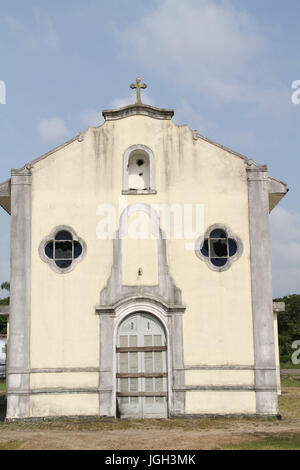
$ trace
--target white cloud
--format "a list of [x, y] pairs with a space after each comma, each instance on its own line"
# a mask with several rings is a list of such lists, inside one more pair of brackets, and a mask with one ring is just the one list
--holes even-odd
[[286, 92], [285, 86], [274, 82], [272, 73], [266, 69], [265, 61], [263, 55], [271, 47], [266, 36], [253, 18], [239, 6], [235, 7], [230, 0], [225, 1], [207, 0], [160, 0], [156, 8], [120, 33], [120, 41], [123, 45], [125, 55], [129, 49], [145, 66], [190, 87], [195, 91], [210, 95], [219, 101], [260, 102], [272, 107]]
[[59, 36], [52, 23], [52, 21], [48, 14], [41, 7], [35, 7], [33, 10], [33, 25], [29, 25], [23, 20], [14, 16], [3, 16], [0, 20], [1, 30], [9, 35], [11, 39], [16, 39], [27, 47], [33, 49], [43, 48], [52, 49], [57, 49], [60, 45], [60, 41]]
[[210, 131], [216, 127], [215, 123], [209, 120], [202, 115], [196, 110], [185, 100], [181, 100], [180, 107], [176, 111], [175, 118], [174, 116], [174, 121], [180, 124], [185, 123], [191, 128], [197, 130], [200, 134], [205, 135]]
[[134, 104], [134, 98], [131, 96], [124, 98], [117, 98], [112, 101], [111, 107], [114, 109], [121, 108], [128, 105]]
[[272, 232], [277, 240], [279, 239], [284, 240], [288, 243], [298, 240], [300, 245], [300, 215], [296, 212], [287, 210], [279, 206], [278, 205], [271, 213]]
[[[135, 92], [133, 93], [127, 97], [123, 98], [118, 98], [114, 100], [113, 101], [111, 105], [113, 109], [125, 107], [125, 106], [130, 105], [135, 103], [136, 97]], [[147, 93], [142, 90], [141, 93], [141, 99], [144, 104], [148, 104], [152, 106], [154, 106], [154, 102], [152, 98], [150, 97], [148, 93]]]
[[43, 8], [35, 6], [34, 9], [34, 16], [36, 23], [36, 36], [42, 39], [44, 45], [49, 48], [55, 49], [60, 46], [60, 39], [58, 34], [54, 27], [51, 19], [47, 12]]
[[[81, 119], [82, 123], [86, 126], [90, 126], [95, 127], [101, 125], [103, 121], [102, 112], [98, 109], [90, 108], [85, 110], [81, 114]], [[133, 92], [130, 96], [123, 98], [118, 98], [112, 101], [110, 108], [113, 109], [121, 108], [135, 103], [135, 95]], [[154, 106], [152, 98], [146, 93], [142, 92], [142, 102], [150, 105]]]
[[97, 109], [88, 108], [81, 115], [81, 120], [84, 125], [87, 126], [97, 127], [98, 126], [103, 122], [103, 118], [101, 112]]
[[55, 117], [54, 118], [44, 119], [41, 120], [38, 125], [38, 129], [41, 139], [47, 142], [58, 143], [56, 142], [62, 141], [70, 136], [70, 132], [67, 128], [64, 121], [61, 118]]
[[271, 228], [271, 241], [273, 276], [273, 288], [274, 296], [288, 295], [294, 293], [300, 294], [300, 213], [287, 210], [281, 207], [276, 207], [272, 212], [270, 216]]

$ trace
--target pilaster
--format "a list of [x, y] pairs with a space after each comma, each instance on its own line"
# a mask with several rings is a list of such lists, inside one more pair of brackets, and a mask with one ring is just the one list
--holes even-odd
[[31, 167], [28, 165], [19, 170], [11, 170], [11, 260], [10, 301], [10, 326], [8, 343], [7, 408], [7, 418], [22, 418], [29, 417], [30, 412], [29, 408], [30, 368], [30, 275], [31, 253]]
[[256, 410], [258, 414], [271, 415], [276, 415], [278, 411], [274, 336], [273, 319], [272, 289], [269, 222], [269, 207], [268, 174], [266, 165], [258, 165], [250, 160], [247, 167], [248, 179], [249, 209], [250, 237], [251, 262], [252, 304], [254, 340], [254, 354], [256, 401]]

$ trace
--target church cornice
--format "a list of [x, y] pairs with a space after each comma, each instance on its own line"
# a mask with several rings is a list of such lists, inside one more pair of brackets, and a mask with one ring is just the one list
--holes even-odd
[[161, 120], [171, 120], [174, 115], [174, 109], [157, 108], [146, 104], [142, 104], [134, 103], [136, 104], [129, 105], [118, 109], [108, 110], [103, 110], [102, 114], [105, 120], [108, 121], [117, 120], [136, 115], [142, 115]]

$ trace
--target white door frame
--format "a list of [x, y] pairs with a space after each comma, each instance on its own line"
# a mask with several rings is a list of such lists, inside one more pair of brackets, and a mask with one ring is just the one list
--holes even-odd
[[166, 303], [160, 298], [149, 296], [132, 296], [120, 300], [113, 305], [105, 305], [97, 307], [96, 310], [100, 317], [100, 324], [99, 393], [99, 416], [105, 416], [116, 417], [116, 413], [117, 409], [116, 404], [117, 382], [116, 383], [117, 363], [116, 349], [118, 328], [120, 324], [128, 315], [139, 312], [143, 312], [151, 314], [159, 320], [163, 326], [165, 330], [167, 342], [168, 388], [168, 416], [180, 416], [185, 414], [185, 407], [183, 345], [182, 316], [186, 308], [181, 305], [170, 305]]
[[163, 327], [166, 336], [167, 344], [167, 369], [168, 397], [167, 403], [168, 405], [168, 417], [169, 415], [170, 404], [172, 397], [172, 392], [170, 371], [172, 370], [171, 356], [169, 353], [169, 336], [168, 326], [163, 315], [163, 312], [157, 307], [147, 305], [143, 302], [138, 303], [134, 302], [119, 310], [119, 314], [115, 320], [114, 329], [114, 333], [113, 348], [114, 352], [113, 365], [113, 369], [112, 373], [115, 378], [113, 385], [112, 398], [113, 409], [112, 411], [114, 416], [116, 416], [117, 390], [117, 381], [116, 377], [117, 371], [117, 355], [116, 351], [117, 343], [117, 338], [119, 327], [125, 318], [133, 314], [144, 313], [149, 314], [159, 320]]

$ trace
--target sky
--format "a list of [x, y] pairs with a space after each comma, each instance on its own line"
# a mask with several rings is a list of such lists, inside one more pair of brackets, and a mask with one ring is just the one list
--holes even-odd
[[[299, 148], [300, 134], [300, 94], [294, 86], [300, 86], [300, 49], [300, 0], [136, 0], [54, 0], [50, 2], [27, 0], [0, 0], [0, 183], [10, 178], [10, 169], [20, 167], [92, 126], [100, 125], [103, 121], [101, 113], [103, 109], [120, 107], [135, 101], [135, 93], [128, 87], [139, 75], [148, 85], [142, 101], [158, 107], [174, 108], [175, 112], [174, 121], [178, 124], [187, 124], [201, 134], [247, 156], [262, 164], [267, 164], [270, 175], [287, 183], [290, 191], [270, 215], [273, 283], [273, 297], [300, 293], [300, 186], [298, 181], [300, 170]], [[10, 218], [2, 209], [0, 215], [0, 283], [9, 279], [9, 248]]]

